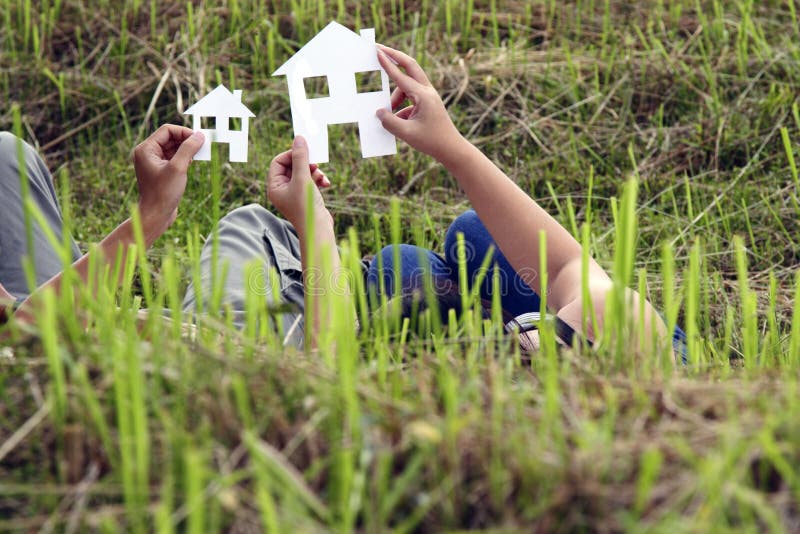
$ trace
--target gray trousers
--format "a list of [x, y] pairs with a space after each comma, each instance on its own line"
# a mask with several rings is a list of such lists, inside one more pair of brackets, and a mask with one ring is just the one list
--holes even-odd
[[[302, 348], [304, 340], [304, 291], [299, 242], [296, 232], [290, 223], [277, 217], [259, 204], [251, 204], [233, 210], [220, 220], [218, 227], [218, 276], [222, 275], [224, 265], [227, 270], [226, 276], [222, 284], [222, 306], [228, 308], [233, 316], [233, 322], [239, 327], [243, 326], [247, 291], [265, 299], [275, 310], [274, 317], [284, 344]], [[213, 239], [210, 235], [201, 252], [200, 284], [203, 307], [206, 311], [213, 292], [212, 268], [213, 254]], [[195, 312], [198, 306], [198, 292], [193, 282], [189, 285], [183, 304], [184, 312]], [[270, 269], [277, 275], [279, 302], [275, 301]]]
[[[0, 132], [0, 282], [9, 293], [22, 300], [28, 296], [30, 291], [23, 269], [23, 258], [29, 256], [33, 261], [35, 272], [35, 283], [37, 287], [58, 273], [63, 269], [63, 263], [53, 245], [47, 238], [41, 226], [32, 217], [32, 241], [29, 249], [21, 192], [20, 165], [24, 166], [29, 195], [60, 243], [63, 235], [63, 220], [51, 176], [45, 164], [34, 149], [26, 143], [22, 143], [22, 160], [18, 158], [18, 138], [7, 132]], [[80, 252], [74, 241], [70, 238], [72, 262], [80, 257]]]

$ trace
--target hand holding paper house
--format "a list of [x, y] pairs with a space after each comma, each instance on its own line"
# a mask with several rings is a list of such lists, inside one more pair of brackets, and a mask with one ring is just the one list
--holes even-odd
[[[375, 114], [379, 108], [391, 109], [388, 76], [378, 62], [374, 29], [362, 29], [359, 35], [335, 22], [331, 22], [273, 74], [287, 76], [294, 133], [306, 138], [309, 148], [310, 163], [324, 163], [329, 161], [328, 126], [332, 124], [357, 123], [363, 158], [396, 154], [395, 137], [385, 130]], [[312, 99], [306, 94], [304, 78], [326, 76], [330, 95]], [[360, 92], [356, 80], [356, 73], [380, 73], [381, 91]]]
[[[248, 151], [249, 118], [255, 116], [242, 102], [242, 90], [229, 91], [224, 85], [220, 85], [189, 108], [184, 114], [193, 116], [193, 130], [202, 131], [205, 137], [205, 141], [203, 146], [192, 159], [206, 161], [211, 159], [211, 142], [229, 143], [229, 162], [247, 162]], [[212, 117], [215, 121], [215, 128], [202, 128], [201, 117]], [[241, 128], [234, 128], [231, 119], [240, 119]]]

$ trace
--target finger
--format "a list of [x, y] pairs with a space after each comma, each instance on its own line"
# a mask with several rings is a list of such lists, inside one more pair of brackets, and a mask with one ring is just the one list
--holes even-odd
[[319, 180], [324, 176], [325, 176], [323, 172], [321, 170], [317, 169], [311, 173], [311, 178], [315, 181]]
[[395, 61], [416, 81], [424, 85], [431, 85], [429, 80], [423, 69], [419, 65], [415, 59], [408, 55], [402, 52], [380, 44], [377, 44], [378, 48], [382, 51], [391, 59]]
[[379, 49], [378, 54], [379, 62], [386, 72], [390, 79], [394, 81], [401, 90], [406, 94], [410, 94], [420, 89], [420, 84], [410, 76], [402, 72], [399, 67], [392, 62], [389, 58], [389, 56]]
[[275, 156], [272, 161], [269, 168], [268, 175], [271, 178], [278, 175], [285, 174], [289, 174], [292, 164], [292, 150], [287, 150]]
[[408, 120], [411, 115], [414, 111], [415, 110], [415, 106], [414, 105], [410, 105], [395, 113], [395, 116], [399, 118], [404, 120]]
[[309, 168], [309, 157], [307, 143], [304, 137], [299, 135], [295, 137], [291, 150], [292, 168], [292, 176], [293, 182], [297, 177], [304, 181], [310, 180], [311, 175]]
[[408, 121], [396, 116], [396, 115], [381, 107], [376, 113], [377, 116], [386, 130], [392, 134], [402, 139], [405, 138], [408, 132], [409, 125]]
[[160, 127], [139, 146], [142, 148], [136, 147], [143, 153], [161, 160], [171, 160], [176, 153], [182, 142], [190, 137], [193, 132], [191, 129], [181, 126], [170, 124], [165, 124]]
[[288, 150], [275, 156], [270, 164], [268, 172], [268, 185], [271, 187], [278, 176], [283, 176], [288, 175], [289, 171], [288, 171], [291, 166], [291, 150]]
[[327, 176], [319, 169], [316, 169], [311, 175], [312, 180], [320, 187], [327, 187], [331, 185], [331, 183]]
[[276, 162], [286, 167], [291, 166], [292, 162], [292, 149], [280, 153], [273, 158], [273, 162]]
[[398, 87], [392, 92], [390, 100], [391, 109], [395, 109], [401, 105], [406, 99], [405, 93]]
[[193, 158], [204, 144], [205, 138], [204, 134], [199, 131], [192, 133], [180, 146], [175, 154], [170, 161], [182, 172], [186, 172]]
[[193, 132], [191, 129], [186, 127], [172, 124], [164, 124], [157, 129], [148, 139], [157, 142], [161, 147], [168, 147], [171, 141], [175, 143], [180, 144], [191, 136]]
[[166, 143], [162, 144], [152, 144], [151, 146], [160, 148], [161, 152], [160, 158], [169, 160], [172, 159], [177, 152], [183, 142], [170, 137], [170, 139]]

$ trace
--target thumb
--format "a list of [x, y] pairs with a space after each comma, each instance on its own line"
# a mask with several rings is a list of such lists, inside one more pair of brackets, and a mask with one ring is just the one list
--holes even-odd
[[309, 181], [311, 178], [309, 166], [309, 156], [307, 142], [303, 136], [297, 135], [294, 140], [292, 147], [292, 180], [299, 179], [304, 182]]
[[184, 140], [175, 154], [171, 161], [183, 171], [187, 170], [194, 156], [204, 144], [205, 138], [203, 133], [199, 131], [195, 131], [191, 136]]
[[407, 124], [405, 120], [397, 116], [385, 108], [381, 108], [377, 110], [376, 115], [381, 122], [384, 128], [390, 133], [402, 139], [405, 138]]

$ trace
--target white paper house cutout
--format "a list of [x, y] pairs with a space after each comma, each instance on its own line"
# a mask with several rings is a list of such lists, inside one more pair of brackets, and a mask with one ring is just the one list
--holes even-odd
[[[328, 126], [332, 124], [357, 123], [363, 158], [396, 154], [396, 142], [394, 136], [385, 130], [375, 114], [379, 108], [390, 109], [389, 78], [378, 62], [374, 29], [362, 29], [359, 35], [334, 21], [329, 24], [272, 74], [287, 76], [293, 125], [295, 135], [301, 135], [308, 141], [310, 163], [323, 163], [329, 161]], [[380, 71], [381, 91], [358, 93], [355, 73], [364, 73]], [[315, 98], [307, 98], [304, 83], [304, 78], [326, 76], [330, 96]]]
[[[193, 116], [193, 130], [202, 131], [205, 137], [204, 145], [192, 159], [206, 161], [211, 159], [211, 142], [229, 143], [229, 162], [247, 162], [248, 152], [249, 118], [255, 116], [242, 102], [242, 90], [229, 91], [224, 85], [220, 85], [189, 108], [184, 114]], [[201, 117], [213, 117], [215, 121], [215, 129], [205, 129], [201, 127]], [[231, 117], [240, 119], [241, 126], [238, 130], [232, 128]]]

